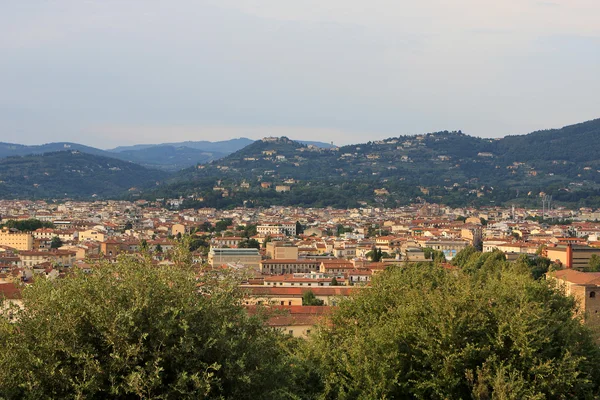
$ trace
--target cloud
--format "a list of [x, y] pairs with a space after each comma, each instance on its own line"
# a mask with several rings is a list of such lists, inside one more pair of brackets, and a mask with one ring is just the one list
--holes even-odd
[[21, 111], [0, 114], [0, 140], [18, 131], [30, 141], [44, 141], [50, 132], [57, 140], [86, 133], [86, 140], [102, 142], [106, 137], [87, 127], [141, 127], [110, 139], [133, 143], [146, 140], [148, 129], [165, 132], [164, 127], [200, 127], [193, 135], [213, 135], [209, 127], [230, 128], [240, 135], [246, 130], [257, 135], [263, 127], [290, 127], [299, 133], [337, 141], [363, 134], [384, 137], [456, 128], [480, 136], [496, 136], [571, 123], [599, 116], [593, 106], [598, 89], [595, 37], [600, 36], [600, 4], [594, 0], [555, 0], [556, 6], [543, 6], [536, 0], [455, 0], [425, 0], [417, 2], [384, 0], [306, 0], [298, 3], [278, 0], [126, 0], [83, 1], [79, 0], [32, 0], [6, 3], [0, 16], [0, 50], [4, 54], [0, 69], [0, 107]]

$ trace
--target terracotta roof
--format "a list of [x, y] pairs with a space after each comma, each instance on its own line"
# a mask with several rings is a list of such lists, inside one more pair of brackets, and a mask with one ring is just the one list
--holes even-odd
[[551, 272], [551, 275], [558, 279], [574, 284], [583, 285], [600, 285], [600, 272], [581, 272], [576, 270], [570, 269], [566, 269], [562, 270]]
[[9, 299], [20, 299], [22, 298], [21, 293], [21, 289], [13, 283], [11, 282], [9, 283], [0, 284], [0, 298]]

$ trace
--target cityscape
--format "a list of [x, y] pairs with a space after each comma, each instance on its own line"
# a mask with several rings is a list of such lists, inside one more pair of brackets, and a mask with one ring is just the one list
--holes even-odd
[[455, 0], [306, 0], [299, 2], [264, 0], [32, 0], [0, 2], [0, 333], [0, 400], [72, 399], [173, 400], [535, 400], [600, 399], [600, 59], [600, 2], [592, 0]]

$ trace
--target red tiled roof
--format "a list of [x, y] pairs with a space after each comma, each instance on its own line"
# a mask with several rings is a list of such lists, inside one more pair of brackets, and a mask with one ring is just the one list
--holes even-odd
[[9, 283], [0, 284], [0, 298], [9, 299], [20, 299], [22, 298], [21, 294], [21, 290], [18, 286], [14, 285], [16, 284], [11, 282]]

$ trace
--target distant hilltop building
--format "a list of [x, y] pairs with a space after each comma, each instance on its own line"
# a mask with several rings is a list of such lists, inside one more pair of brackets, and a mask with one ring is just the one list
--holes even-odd
[[380, 188], [382, 189], [375, 189], [374, 191], [375, 195], [381, 196], [382, 195], [389, 195], [389, 191], [385, 188]]

